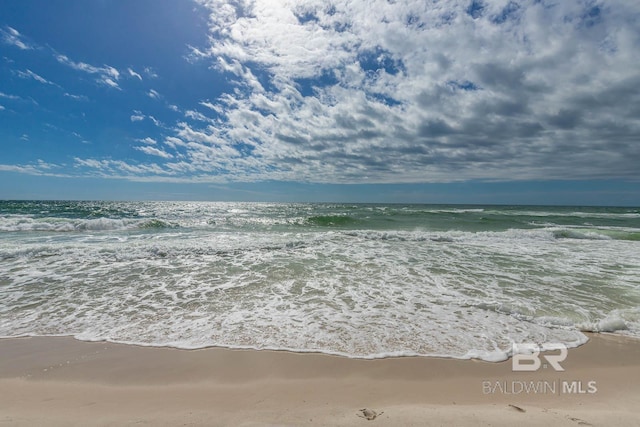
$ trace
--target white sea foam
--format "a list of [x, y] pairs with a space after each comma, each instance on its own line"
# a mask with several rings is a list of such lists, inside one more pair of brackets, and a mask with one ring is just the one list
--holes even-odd
[[172, 224], [157, 220], [125, 219], [100, 218], [90, 219], [33, 218], [31, 217], [19, 216], [21, 217], [0, 218], [0, 231], [9, 232], [27, 232], [34, 231], [57, 232], [107, 231], [124, 230], [131, 230], [139, 228], [149, 228], [172, 227]]
[[[640, 338], [640, 265], [636, 241], [557, 238], [554, 227], [494, 231], [432, 230], [419, 224], [411, 229], [351, 229], [305, 226], [304, 219], [325, 214], [303, 206], [259, 205], [259, 216], [249, 206], [193, 204], [149, 205], [134, 218], [44, 219], [48, 223], [74, 224], [71, 234], [46, 229], [41, 233], [23, 233], [13, 230], [0, 241], [0, 336], [39, 335], [71, 335], [84, 340], [100, 340], [185, 348], [216, 346], [320, 352], [365, 358], [407, 355], [426, 355], [499, 361], [509, 357], [512, 342], [562, 342], [573, 347], [586, 341], [581, 331], [619, 331]], [[151, 232], [142, 225], [161, 218], [162, 223], [153, 223]], [[76, 224], [90, 224], [96, 228], [77, 229]], [[17, 218], [2, 218], [3, 225]]]

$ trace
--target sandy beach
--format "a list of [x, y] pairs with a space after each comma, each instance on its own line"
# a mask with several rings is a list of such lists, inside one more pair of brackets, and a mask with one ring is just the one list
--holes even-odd
[[401, 358], [362, 360], [315, 354], [213, 348], [200, 350], [141, 347], [100, 342], [83, 342], [67, 337], [0, 339], [0, 425], [14, 426], [49, 425], [57, 426], [86, 425], [187, 425], [191, 426], [242, 425], [343, 425], [347, 426], [386, 425], [482, 425], [637, 426], [640, 419], [640, 342], [613, 335], [590, 335], [590, 341], [584, 346], [570, 350], [560, 373], [544, 362], [537, 372], [514, 372], [511, 360], [499, 363], [432, 358]]

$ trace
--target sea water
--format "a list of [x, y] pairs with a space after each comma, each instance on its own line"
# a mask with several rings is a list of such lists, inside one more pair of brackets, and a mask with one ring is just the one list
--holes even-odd
[[90, 341], [100, 340], [191, 349], [211, 346], [320, 352], [359, 358], [416, 355], [503, 360], [509, 356], [513, 343], [559, 342], [574, 347], [587, 341], [583, 331], [614, 332], [640, 338], [640, 208], [476, 206], [149, 202], [78, 202], [0, 201], [0, 337], [67, 335]]

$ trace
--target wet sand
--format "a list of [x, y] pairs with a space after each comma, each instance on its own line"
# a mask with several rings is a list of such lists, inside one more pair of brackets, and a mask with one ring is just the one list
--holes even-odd
[[566, 426], [610, 425], [638, 426], [640, 418], [640, 341], [612, 335], [595, 334], [585, 346], [570, 350], [560, 373], [545, 362], [536, 372], [514, 372], [511, 360], [499, 363], [465, 360], [416, 357], [364, 360], [316, 354], [213, 348], [194, 350], [144, 347], [100, 342], [81, 342], [69, 337], [51, 337], [0, 339], [0, 426], [108, 426], [132, 425], [175, 426], [259, 425], [428, 426], [452, 425], [531, 426], [543, 425]]

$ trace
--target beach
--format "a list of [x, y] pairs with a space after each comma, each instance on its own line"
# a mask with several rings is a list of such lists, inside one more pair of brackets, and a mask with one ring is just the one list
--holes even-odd
[[[473, 360], [421, 357], [409, 357], [366, 360], [319, 354], [213, 348], [193, 350], [136, 346], [103, 342], [81, 342], [67, 336], [0, 339], [0, 425], [15, 426], [189, 425], [193, 426], [238, 425], [252, 426], [269, 425], [434, 425], [558, 425], [562, 426], [599, 425], [637, 426], [640, 418], [640, 341], [609, 334], [590, 334], [588, 344], [570, 350], [559, 372], [544, 364], [536, 372], [514, 372], [511, 360], [497, 363]], [[375, 419], [369, 420], [362, 417], [365, 408], [375, 412]]]
[[[637, 208], [273, 203], [0, 201], [0, 416], [0, 426], [243, 425], [357, 425], [484, 425], [637, 426], [640, 418], [640, 212]], [[536, 356], [546, 346], [558, 347]]]
[[476, 0], [266, 1], [250, 0], [118, 1], [0, 1], [0, 147], [0, 426], [631, 426], [640, 427], [640, 93], [640, 1], [492, 1]]

